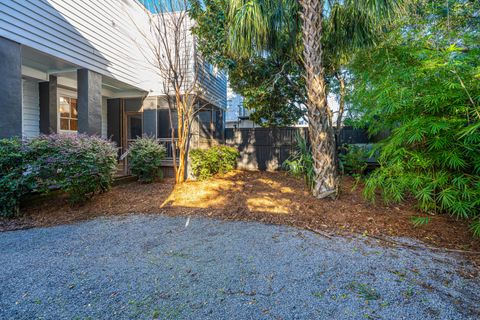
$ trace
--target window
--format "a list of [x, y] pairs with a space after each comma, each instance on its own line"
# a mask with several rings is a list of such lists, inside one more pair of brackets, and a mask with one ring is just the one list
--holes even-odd
[[78, 131], [78, 118], [77, 103], [77, 99], [68, 97], [60, 97], [59, 104], [60, 129], [60, 131]]

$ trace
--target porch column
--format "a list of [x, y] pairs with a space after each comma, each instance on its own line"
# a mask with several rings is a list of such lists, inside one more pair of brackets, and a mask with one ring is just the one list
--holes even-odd
[[143, 107], [143, 134], [148, 136], [158, 138], [157, 126], [158, 128], [157, 101], [157, 97], [149, 98], [144, 100]]
[[77, 72], [77, 84], [78, 106], [78, 132], [90, 135], [96, 135], [101, 136], [102, 122], [102, 95], [101, 91], [102, 87], [102, 75], [87, 69], [79, 69]]
[[44, 134], [58, 133], [58, 121], [57, 117], [58, 107], [58, 90], [57, 77], [53, 75], [49, 75], [49, 82], [43, 82], [39, 83], [40, 109], [40, 132]]
[[22, 62], [21, 45], [17, 43], [4, 38], [0, 36], [0, 78], [2, 82], [0, 86], [0, 138], [16, 136], [22, 136], [22, 81], [21, 66]]

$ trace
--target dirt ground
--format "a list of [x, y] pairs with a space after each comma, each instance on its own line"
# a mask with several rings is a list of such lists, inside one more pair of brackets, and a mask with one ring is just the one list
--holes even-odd
[[110, 192], [96, 196], [88, 203], [80, 207], [71, 207], [64, 197], [53, 197], [30, 203], [21, 210], [23, 216], [13, 219], [0, 219], [0, 231], [69, 223], [101, 216], [143, 213], [175, 215], [216, 217], [229, 220], [253, 220], [269, 223], [291, 225], [327, 234], [352, 232], [381, 237], [390, 236], [411, 237], [422, 241], [431, 246], [460, 250], [480, 251], [480, 239], [473, 238], [467, 223], [445, 215], [432, 216], [427, 226], [414, 227], [410, 220], [413, 215], [419, 215], [413, 206], [407, 204], [387, 206], [381, 203], [373, 204], [363, 199], [360, 186], [353, 188], [354, 180], [348, 177], [343, 178], [340, 197], [336, 200], [319, 200], [310, 195], [302, 180], [281, 172], [257, 172], [235, 171], [225, 175], [201, 182], [190, 181], [176, 187], [173, 180], [167, 179], [161, 183], [141, 184], [134, 182], [114, 187]]

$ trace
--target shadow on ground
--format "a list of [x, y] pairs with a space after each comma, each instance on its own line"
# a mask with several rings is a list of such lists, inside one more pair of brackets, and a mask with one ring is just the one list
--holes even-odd
[[414, 227], [409, 218], [419, 213], [408, 204], [387, 206], [380, 203], [373, 204], [363, 199], [361, 184], [355, 188], [355, 181], [348, 177], [343, 178], [339, 200], [318, 200], [311, 196], [303, 181], [282, 172], [259, 172], [235, 171], [204, 181], [192, 181], [175, 186], [173, 180], [168, 179], [161, 183], [143, 185], [135, 182], [114, 187], [110, 192], [96, 196], [83, 207], [70, 207], [65, 199], [56, 197], [36, 203], [31, 203], [22, 209], [23, 216], [14, 220], [0, 219], [0, 230], [10, 230], [35, 226], [44, 226], [67, 223], [102, 216], [142, 213], [164, 214], [174, 216], [200, 216], [215, 217], [230, 220], [262, 221], [268, 223], [289, 225], [332, 233], [351, 233], [395, 237], [411, 237], [436, 246], [464, 250], [480, 251], [480, 241], [472, 237], [466, 222], [457, 221], [446, 215], [433, 216], [427, 226]]

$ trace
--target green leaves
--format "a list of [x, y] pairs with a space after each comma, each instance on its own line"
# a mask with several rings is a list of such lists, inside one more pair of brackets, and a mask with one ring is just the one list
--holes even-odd
[[[386, 129], [392, 134], [381, 142], [379, 161], [381, 166], [370, 175], [366, 182], [365, 195], [371, 199], [375, 197], [375, 191], [380, 191], [385, 202], [398, 201], [413, 197], [422, 211], [436, 213], [448, 213], [459, 218], [478, 220], [480, 209], [480, 141], [480, 117], [478, 109], [480, 102], [480, 82], [478, 78], [480, 63], [480, 34], [472, 26], [479, 26], [480, 22], [476, 14], [480, 8], [480, 3], [457, 1], [450, 1], [450, 23], [446, 21], [444, 3], [430, 1], [418, 11], [399, 19], [397, 27], [387, 34], [383, 42], [374, 49], [358, 53], [350, 67], [354, 80], [353, 90], [350, 99], [353, 109], [362, 116], [361, 122], [367, 124], [372, 135]], [[479, 222], [475, 222], [475, 234], [480, 234]], [[419, 225], [426, 221], [416, 218], [414, 222]]]
[[295, 137], [297, 144], [297, 151], [291, 154], [291, 155], [282, 165], [285, 169], [293, 175], [297, 177], [303, 177], [306, 183], [309, 188], [313, 188], [315, 180], [315, 175], [313, 163], [313, 158], [311, 152], [310, 146], [308, 144], [307, 140], [298, 133], [296, 133]]
[[430, 222], [431, 218], [429, 217], [416, 216], [412, 216], [410, 219], [410, 220], [415, 227], [423, 226], [428, 224]]
[[110, 188], [117, 166], [117, 150], [112, 142], [93, 136], [79, 135], [53, 134], [23, 141], [15, 138], [0, 140], [0, 216], [10, 216], [18, 213], [21, 197], [33, 191], [45, 195], [55, 189], [68, 193], [70, 202], [75, 203], [82, 203], [94, 195], [105, 191]]
[[146, 136], [136, 139], [131, 145], [129, 149], [128, 161], [131, 172], [138, 177], [139, 181], [146, 183], [150, 183], [158, 179], [162, 179], [162, 161], [166, 156], [166, 148], [154, 138]]
[[229, 146], [215, 146], [208, 149], [194, 149], [189, 152], [189, 154], [192, 171], [195, 177], [200, 180], [205, 180], [219, 173], [226, 173], [236, 168], [237, 159], [240, 155], [237, 149]]

